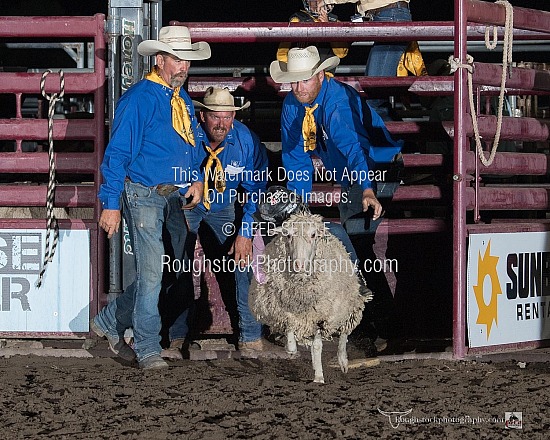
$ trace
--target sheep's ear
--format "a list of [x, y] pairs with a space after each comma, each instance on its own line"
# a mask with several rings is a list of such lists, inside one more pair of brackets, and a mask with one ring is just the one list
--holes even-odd
[[274, 234], [281, 234], [283, 231], [283, 227], [281, 226], [277, 226], [279, 227], [271, 228], [270, 231]]

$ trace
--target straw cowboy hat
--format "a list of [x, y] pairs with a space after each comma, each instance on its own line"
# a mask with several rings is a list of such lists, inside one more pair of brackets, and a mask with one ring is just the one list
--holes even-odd
[[139, 44], [137, 49], [139, 54], [145, 56], [151, 56], [161, 52], [166, 52], [182, 60], [204, 60], [210, 58], [211, 52], [209, 44], [204, 42], [191, 43], [190, 33], [188, 28], [184, 26], [165, 26], [160, 29], [158, 40], [147, 40], [143, 41]]
[[341, 60], [336, 56], [331, 57], [321, 62], [318, 50], [315, 46], [310, 46], [305, 48], [291, 48], [288, 52], [288, 62], [273, 61], [270, 66], [270, 74], [273, 80], [277, 83], [286, 83], [302, 81], [311, 78], [322, 70], [329, 70], [335, 68]]
[[203, 103], [193, 100], [193, 102], [196, 107], [205, 108], [214, 111], [235, 111], [248, 108], [250, 106], [250, 102], [246, 102], [244, 105], [239, 107], [234, 105], [234, 98], [231, 94], [228, 89], [224, 88], [224, 89], [212, 87], [209, 87], [206, 91], [204, 96]]

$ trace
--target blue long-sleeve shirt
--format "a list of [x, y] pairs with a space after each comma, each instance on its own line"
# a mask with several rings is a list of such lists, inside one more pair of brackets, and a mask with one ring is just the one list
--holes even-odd
[[[100, 168], [103, 176], [103, 183], [100, 188], [98, 196], [105, 209], [120, 209], [120, 198], [126, 178], [149, 187], [161, 184], [185, 185], [202, 179], [199, 167], [199, 148], [186, 143], [172, 127], [172, 112], [170, 101], [174, 90], [148, 80], [141, 80], [125, 92], [117, 103], [110, 141], [106, 149], [102, 164]], [[192, 127], [197, 126], [193, 103], [185, 91], [180, 91], [180, 95], [184, 100], [192, 119]]]
[[[226, 181], [226, 189], [221, 194], [212, 189], [209, 198], [210, 204], [210, 211], [214, 213], [220, 211], [229, 205], [235, 203], [238, 187], [241, 186], [246, 196], [246, 201], [243, 207], [243, 215], [242, 224], [239, 230], [239, 235], [251, 239], [254, 220], [253, 215], [256, 210], [259, 199], [266, 188], [269, 174], [268, 167], [268, 159], [266, 149], [256, 134], [239, 121], [234, 120], [233, 126], [222, 143], [217, 148], [225, 148], [217, 156], [220, 160], [223, 167]], [[210, 145], [205, 133], [201, 130], [197, 138], [197, 145], [200, 149], [202, 160], [201, 167], [205, 166], [209, 154], [203, 146]], [[206, 209], [202, 201], [197, 208]], [[206, 174], [204, 169], [202, 174]]]
[[[389, 162], [401, 149], [401, 144], [392, 140], [380, 116], [368, 106], [355, 89], [334, 79], [325, 77], [318, 95], [311, 105], [302, 104], [296, 98], [293, 93], [289, 93], [284, 99], [281, 117], [282, 135], [282, 159], [288, 179], [288, 188], [302, 195], [305, 201], [311, 191], [314, 177], [314, 168], [311, 158], [312, 154], [319, 156], [323, 162], [325, 169], [329, 170], [339, 184], [346, 188], [355, 183], [359, 183], [363, 190], [373, 187], [368, 170], [373, 170], [376, 162]], [[315, 151], [304, 152], [304, 142], [302, 134], [302, 123], [305, 113], [305, 107], [315, 106], [319, 104], [314, 113], [317, 131]]]

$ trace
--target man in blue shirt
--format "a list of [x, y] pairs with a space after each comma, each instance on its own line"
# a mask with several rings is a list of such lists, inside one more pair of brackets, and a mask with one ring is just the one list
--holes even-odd
[[[162, 275], [162, 260], [165, 252], [162, 240], [162, 230], [165, 225], [173, 240], [179, 240], [186, 231], [172, 226], [178, 222], [168, 222], [170, 216], [182, 216], [181, 207], [186, 204], [184, 199], [190, 200], [184, 208], [189, 209], [198, 204], [202, 196], [203, 184], [200, 171], [197, 141], [198, 133], [194, 131], [194, 106], [188, 94], [181, 88], [187, 78], [191, 60], [201, 60], [210, 58], [210, 46], [204, 42], [191, 44], [189, 30], [182, 26], [168, 26], [160, 29], [158, 40], [145, 40], [138, 45], [138, 52], [145, 56], [155, 56], [156, 64], [146, 76], [122, 95], [117, 105], [110, 140], [101, 166], [104, 182], [100, 188], [98, 196], [104, 207], [98, 225], [107, 232], [109, 238], [120, 229], [121, 210], [127, 224], [136, 263], [136, 279], [121, 295], [104, 307], [90, 323], [91, 330], [108, 339], [111, 350], [126, 360], [137, 360], [141, 369], [165, 368], [169, 365], [160, 357], [160, 336], [161, 322], [158, 306]], [[134, 343], [133, 351], [125, 342], [123, 336], [126, 329], [133, 327]]]
[[325, 74], [325, 70], [333, 68], [339, 63], [339, 57], [333, 57], [321, 62], [315, 45], [303, 49], [294, 48], [289, 51], [288, 63], [274, 61], [269, 68], [274, 81], [280, 83], [290, 83], [292, 90], [284, 99], [281, 119], [282, 141], [282, 159], [288, 178], [288, 187], [296, 192], [306, 201], [311, 202], [313, 181], [317, 178], [312, 159], [313, 154], [320, 157], [325, 167], [341, 186], [343, 191], [339, 206], [343, 225], [353, 215], [372, 209], [372, 220], [378, 220], [382, 213], [382, 207], [375, 194], [376, 182], [383, 182], [384, 174], [374, 171], [375, 162], [391, 162], [400, 151], [401, 145], [391, 139], [382, 119], [365, 103], [355, 89]]
[[368, 106], [353, 87], [338, 81], [324, 71], [334, 69], [339, 63], [339, 57], [331, 57], [322, 62], [315, 46], [304, 48], [294, 48], [289, 50], [287, 63], [277, 61], [271, 62], [270, 75], [276, 83], [290, 83], [292, 91], [284, 99], [281, 117], [282, 149], [282, 161], [288, 177], [288, 188], [298, 193], [306, 203], [315, 202], [312, 186], [318, 172], [314, 168], [312, 156], [318, 156], [322, 160], [326, 174], [342, 187], [339, 204], [341, 225], [330, 223], [329, 230], [343, 242], [353, 261], [359, 261], [348, 234], [365, 234], [373, 232], [377, 222], [381, 221], [382, 208], [375, 191], [384, 189], [384, 173], [375, 169], [375, 163], [390, 163], [400, 153], [401, 145], [392, 140], [380, 116]]
[[[220, 245], [225, 244], [239, 269], [235, 270], [235, 278], [237, 290], [237, 307], [239, 315], [239, 349], [263, 350], [265, 343], [262, 334], [262, 326], [251, 314], [248, 304], [248, 291], [251, 273], [248, 267], [252, 258], [252, 240], [255, 227], [253, 217], [259, 200], [266, 187], [269, 174], [267, 154], [265, 147], [256, 135], [235, 118], [236, 111], [246, 108], [250, 105], [249, 101], [242, 106], [235, 106], [234, 99], [227, 89], [209, 87], [205, 93], [203, 103], [194, 101], [195, 106], [200, 108], [199, 119], [203, 130], [197, 137], [198, 146], [203, 154], [202, 167], [205, 177], [203, 201], [193, 209], [184, 212], [189, 228], [189, 235], [187, 241], [188, 255], [192, 255], [199, 227], [203, 222], [210, 227]], [[176, 352], [177, 358], [188, 333], [188, 310], [178, 317], [169, 330], [170, 348], [164, 354], [168, 356], [170, 351]], [[234, 229], [235, 213], [235, 203], [243, 204], [242, 222]], [[230, 270], [235, 267], [222, 260], [221, 264], [211, 264], [213, 269], [219, 273]], [[218, 254], [217, 258], [224, 259], [225, 255]], [[235, 238], [235, 229], [239, 229]]]

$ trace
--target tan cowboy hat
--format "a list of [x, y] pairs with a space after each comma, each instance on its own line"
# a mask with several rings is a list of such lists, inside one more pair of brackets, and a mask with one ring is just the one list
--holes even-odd
[[158, 40], [147, 40], [143, 41], [139, 44], [137, 49], [139, 54], [145, 56], [151, 56], [161, 52], [169, 53], [182, 60], [204, 60], [210, 58], [211, 52], [209, 44], [204, 42], [191, 43], [190, 33], [188, 28], [184, 26], [165, 26], [160, 29]]
[[311, 78], [322, 70], [330, 70], [334, 68], [339, 64], [340, 60], [337, 56], [330, 57], [321, 63], [318, 49], [314, 46], [310, 46], [305, 48], [291, 48], [288, 52], [288, 62], [273, 61], [270, 66], [270, 74], [273, 80], [277, 83], [286, 83], [302, 81]]
[[203, 103], [193, 100], [193, 102], [196, 107], [205, 108], [214, 111], [236, 111], [250, 107], [250, 102], [246, 102], [242, 107], [235, 106], [234, 98], [227, 88], [216, 88], [211, 86], [206, 91], [204, 96]]

